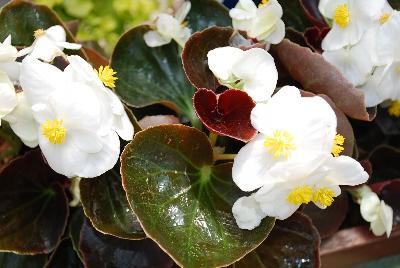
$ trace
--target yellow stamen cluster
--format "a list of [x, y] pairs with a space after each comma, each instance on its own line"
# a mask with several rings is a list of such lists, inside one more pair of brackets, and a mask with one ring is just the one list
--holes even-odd
[[336, 157], [337, 157], [342, 153], [344, 149], [343, 144], [344, 146], [345, 139], [343, 135], [337, 134], [334, 139], [331, 153]]
[[95, 70], [100, 79], [106, 87], [115, 88], [115, 82], [118, 78], [114, 75], [118, 74], [109, 66], [100, 66], [99, 71]]
[[336, 8], [333, 19], [334, 19], [335, 23], [341, 27], [341, 28], [345, 28], [349, 25], [350, 21], [350, 13], [347, 4], [343, 4], [341, 5], [340, 5]]
[[298, 206], [303, 204], [307, 204], [312, 201], [317, 204], [321, 206], [329, 206], [333, 204], [335, 194], [332, 190], [327, 187], [316, 189], [311, 188], [310, 186], [305, 185], [303, 186], [294, 188], [289, 194], [287, 198], [287, 201], [293, 204]]
[[333, 198], [335, 195], [333, 191], [327, 187], [324, 187], [314, 191], [313, 198], [313, 202], [320, 205], [321, 206], [325, 206], [327, 207], [333, 204], [334, 198]]
[[389, 116], [390, 115], [396, 117], [400, 117], [400, 100], [392, 102], [388, 109]]
[[273, 155], [275, 160], [276, 160], [281, 156], [282, 156], [286, 159], [288, 158], [293, 150], [297, 149], [295, 145], [293, 143], [293, 136], [292, 136], [285, 130], [281, 131], [277, 129], [272, 135], [265, 138], [264, 145], [267, 148], [269, 148], [268, 152], [272, 155]]
[[265, 5], [268, 4], [269, 0], [262, 0], [258, 7], [260, 8]]
[[42, 124], [41, 129], [42, 127], [42, 132], [43, 136], [47, 138], [51, 143], [56, 144], [61, 144], [65, 141], [66, 137], [67, 131], [63, 126], [63, 120], [55, 119], [57, 120], [46, 120], [46, 122]]
[[382, 14], [379, 20], [380, 24], [384, 24], [385, 23], [390, 19], [391, 15], [390, 13], [385, 13], [383, 14]]
[[35, 30], [33, 35], [35, 38], [36, 39], [44, 35], [45, 35], [45, 31], [42, 29], [38, 29], [36, 30]]
[[296, 205], [307, 204], [312, 200], [313, 196], [313, 189], [310, 187], [306, 185], [305, 186], [297, 187], [290, 192], [287, 198], [287, 201]]

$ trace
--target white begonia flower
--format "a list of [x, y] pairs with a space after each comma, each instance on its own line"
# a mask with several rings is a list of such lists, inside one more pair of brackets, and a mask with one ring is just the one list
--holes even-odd
[[33, 57], [42, 60], [46, 62], [51, 62], [55, 57], [60, 56], [64, 56], [63, 49], [77, 50], [83, 47], [79, 44], [66, 42], [66, 33], [63, 27], [59, 25], [56, 25], [51, 27], [46, 30], [40, 29], [36, 30], [34, 33], [35, 40], [31, 46], [23, 49], [19, 53], [19, 55], [24, 55], [28, 54]]
[[370, 49], [371, 47], [370, 39], [363, 39], [358, 43], [351, 47], [346, 47], [336, 50], [328, 51], [324, 51], [322, 55], [323, 55], [324, 59], [336, 67], [353, 85], [358, 86], [364, 84], [373, 70], [374, 65]]
[[[299, 89], [287, 86], [280, 89], [266, 104], [258, 103], [251, 113], [251, 123], [260, 133], [240, 150], [234, 161], [232, 173], [233, 180], [242, 191], [253, 191], [263, 186], [285, 181], [285, 178], [290, 177], [294, 174], [305, 173], [317, 168], [331, 153], [336, 133], [337, 121], [335, 113], [327, 102], [319, 96], [305, 98], [301, 97]], [[288, 166], [294, 167], [289, 170]]]
[[[283, 220], [289, 217], [303, 204], [307, 204], [311, 202], [323, 209], [333, 204], [334, 198], [341, 194], [341, 190], [339, 185], [349, 185], [354, 186], [366, 182], [368, 175], [357, 161], [347, 156], [341, 156], [337, 157], [330, 156], [316, 169], [305, 172], [293, 173], [283, 181], [263, 186], [255, 193], [250, 196], [239, 199], [235, 202], [233, 211], [236, 220], [240, 228], [247, 229], [253, 229], [258, 226], [263, 218], [268, 216]], [[296, 168], [296, 165], [288, 165], [287, 168]]]
[[372, 26], [374, 19], [379, 15], [385, 4], [386, 0], [363, 1], [353, 0], [333, 0], [329, 1], [321, 1], [319, 7], [322, 14], [326, 17], [332, 19], [333, 23], [332, 28], [322, 42], [322, 50], [335, 50], [340, 49], [346, 46], [350, 46], [354, 45], [360, 41], [364, 33]]
[[103, 85], [93, 69], [80, 66], [80, 62], [76, 63], [77, 58], [72, 58], [69, 66], [62, 71], [51, 65], [28, 56], [23, 61], [21, 69], [21, 85], [28, 101], [32, 106], [32, 110], [36, 126], [36, 134], [38, 138], [40, 147], [49, 164], [55, 171], [68, 177], [96, 177], [111, 169], [117, 162], [120, 150], [120, 142], [115, 127], [115, 121], [116, 111], [121, 112], [116, 105], [113, 95]]
[[277, 44], [281, 42], [285, 35], [285, 27], [284, 23], [281, 19], [283, 13], [281, 5], [279, 4], [277, 0], [263, 0], [258, 9], [252, 0], [239, 0], [238, 4], [234, 8], [230, 10], [230, 15], [232, 18], [233, 27], [238, 30], [246, 31], [248, 36], [256, 39], [259, 41], [265, 41], [272, 44]]
[[14, 87], [8, 76], [5, 72], [1, 71], [0, 72], [0, 127], [1, 125], [1, 120], [15, 108], [17, 104], [17, 99]]
[[155, 30], [149, 31], [144, 34], [144, 39], [146, 43], [149, 47], [157, 47], [162, 46], [168, 44], [174, 39], [182, 48], [186, 42], [191, 34], [191, 30], [185, 25], [184, 21], [186, 17], [190, 11], [191, 7], [190, 1], [185, 1], [181, 6], [176, 12], [174, 16], [168, 14], [162, 13], [157, 15], [155, 19]]
[[18, 56], [18, 51], [13, 45], [12, 47], [11, 39], [11, 35], [9, 35], [4, 41], [3, 43], [0, 43], [0, 71], [4, 71], [9, 77], [12, 82], [16, 82], [18, 80], [19, 76], [19, 71], [20, 63], [16, 62], [16, 60]]
[[269, 100], [275, 89], [278, 78], [278, 74], [273, 57], [265, 50], [258, 48], [254, 48], [244, 51], [238, 48], [230, 47], [219, 47], [208, 52], [208, 64], [209, 68], [217, 78], [221, 84], [231, 88], [244, 90], [255, 102], [263, 102]]
[[370, 222], [370, 227], [374, 235], [379, 236], [382, 236], [385, 232], [388, 238], [391, 234], [393, 222], [393, 209], [389, 206], [382, 200], [380, 200], [376, 193], [370, 191], [364, 193], [359, 201], [360, 205], [360, 211], [363, 218], [368, 222]]
[[38, 145], [38, 139], [37, 124], [34, 119], [32, 114], [31, 105], [28, 101], [25, 95], [25, 92], [17, 92], [17, 105], [15, 109], [10, 113], [6, 116], [4, 118], [9, 124], [11, 128], [14, 132], [22, 141], [27, 147], [33, 148]]
[[283, 182], [264, 186], [253, 195], [265, 215], [277, 218], [281, 220], [288, 218], [303, 204], [313, 203], [320, 208], [324, 209], [329, 206], [334, 202], [334, 198], [341, 194], [341, 190], [339, 185], [348, 185], [352, 186], [361, 184], [367, 182], [368, 175], [357, 161], [349, 157], [345, 156], [334, 157], [329, 155], [326, 161], [318, 168], [310, 172], [294, 174]]
[[371, 107], [375, 106], [387, 100], [400, 100], [400, 60], [389, 65], [377, 67], [366, 83], [360, 87], [364, 93], [366, 106]]

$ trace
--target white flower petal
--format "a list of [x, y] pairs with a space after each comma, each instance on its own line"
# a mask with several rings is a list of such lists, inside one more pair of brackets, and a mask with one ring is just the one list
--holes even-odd
[[233, 47], [220, 47], [209, 51], [207, 55], [208, 59], [208, 64], [209, 68], [218, 79], [225, 81], [230, 79], [232, 75], [232, 70], [233, 66], [241, 57], [245, 53], [241, 49]]
[[266, 42], [273, 44], [277, 44], [281, 42], [284, 39], [285, 35], [285, 25], [283, 21], [282, 20], [278, 20], [275, 26], [275, 28], [274, 30], [269, 36], [265, 37], [260, 37], [261, 39], [265, 39]]
[[55, 45], [54, 41], [50, 39], [45, 36], [44, 36], [35, 40], [33, 44], [33, 48], [30, 54], [30, 56], [36, 58], [36, 59], [40, 59], [46, 62], [51, 62], [55, 57], [63, 55], [62, 49], [61, 49]]
[[45, 101], [51, 93], [55, 91], [61, 86], [66, 86], [67, 84], [63, 78], [62, 71], [54, 66], [40, 61], [33, 57], [27, 56], [23, 61], [21, 67], [20, 83], [25, 93], [27, 98], [31, 104], [39, 103]]
[[275, 0], [269, 0], [267, 4], [258, 9], [257, 16], [253, 19], [251, 27], [247, 32], [249, 37], [256, 38], [260, 40], [262, 35], [264, 40], [267, 36], [264, 34], [273, 32], [271, 30], [275, 28], [275, 24], [279, 21], [283, 13], [281, 5]]
[[144, 34], [144, 39], [146, 43], [149, 47], [158, 47], [170, 43], [172, 39], [171, 37], [166, 37], [160, 34], [156, 31], [149, 31]]
[[98, 153], [101, 149], [102, 151], [103, 145], [101, 139], [96, 133], [95, 131], [81, 130], [70, 130], [69, 137], [72, 140], [70, 141], [81, 150], [87, 153], [92, 154]]
[[243, 90], [251, 96], [255, 102], [260, 102], [265, 101], [269, 99], [274, 91], [275, 90], [278, 78], [278, 74], [273, 57], [265, 50], [258, 48], [254, 48], [244, 52], [244, 53], [233, 66], [232, 69], [233, 74], [244, 82]]
[[176, 20], [182, 23], [183, 22], [190, 11], [191, 7], [191, 2], [189, 1], [185, 1], [176, 12], [174, 16]]
[[19, 80], [20, 70], [21, 63], [12, 61], [10, 62], [0, 62], [0, 70], [6, 73], [9, 77], [11, 81], [15, 82]]
[[361, 199], [360, 204], [360, 211], [363, 218], [368, 222], [373, 222], [377, 220], [379, 216], [378, 217], [378, 212], [380, 204], [380, 201], [377, 195], [373, 192], [369, 192], [364, 195]]
[[78, 50], [82, 48], [82, 45], [81, 44], [65, 42], [58, 42], [55, 44], [59, 47], [72, 50]]
[[61, 42], [65, 42], [66, 40], [66, 33], [63, 27], [59, 25], [55, 25], [45, 30], [45, 36], [52, 39], [54, 41]]
[[7, 75], [7, 74], [1, 71], [0, 72], [0, 126], [1, 124], [1, 119], [8, 114], [16, 107], [17, 103], [17, 98], [14, 87]]
[[380, 207], [379, 216], [384, 226], [387, 237], [389, 237], [391, 233], [393, 225], [393, 209], [389, 206], [382, 200], [381, 199]]
[[365, 183], [369, 177], [368, 173], [364, 171], [364, 170], [360, 163], [352, 158], [347, 156], [341, 156], [337, 157], [330, 157], [325, 163], [326, 167], [330, 170], [328, 176], [330, 181], [338, 185], [346, 185], [353, 186]]
[[260, 225], [261, 221], [265, 216], [261, 210], [258, 203], [253, 196], [248, 197], [242, 197], [237, 200], [234, 204], [232, 208], [232, 212], [240, 229], [252, 230]]
[[262, 187], [259, 191], [254, 194], [254, 198], [260, 205], [261, 210], [268, 216], [278, 218], [276, 219], [282, 220], [286, 219], [292, 215], [299, 207], [298, 205], [295, 205], [287, 201], [288, 196], [292, 189], [291, 189], [284, 185], [284, 183], [280, 183], [275, 185]]

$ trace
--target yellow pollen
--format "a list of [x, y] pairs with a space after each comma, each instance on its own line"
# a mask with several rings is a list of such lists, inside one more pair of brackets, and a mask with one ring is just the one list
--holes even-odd
[[313, 202], [320, 205], [320, 206], [324, 206], [328, 207], [329, 206], [333, 203], [335, 194], [334, 193], [332, 190], [327, 187], [324, 187], [317, 190], [315, 190], [312, 198]]
[[350, 13], [347, 4], [343, 4], [341, 5], [340, 5], [336, 8], [335, 13], [333, 18], [336, 24], [338, 24], [341, 28], [345, 28], [349, 25], [350, 19]]
[[398, 100], [393, 102], [392, 102], [388, 109], [389, 116], [390, 115], [394, 117], [400, 117], [400, 100]]
[[312, 188], [306, 185], [303, 186], [299, 187], [298, 187], [292, 190], [289, 194], [287, 198], [287, 201], [295, 205], [307, 204], [312, 200], [313, 196], [313, 192]]
[[115, 82], [118, 78], [114, 75], [116, 75], [116, 72], [109, 66], [104, 66], [106, 67], [100, 66], [99, 71], [95, 70], [100, 79], [104, 84], [106, 86], [111, 88], [115, 88]]
[[189, 22], [187, 21], [183, 21], [181, 24], [182, 28], [184, 28], [188, 26]]
[[286, 159], [288, 158], [293, 150], [297, 149], [295, 145], [293, 143], [293, 136], [292, 136], [285, 130], [281, 131], [279, 130], [275, 130], [273, 134], [273, 135], [265, 137], [264, 146], [267, 148], [269, 148], [268, 152], [272, 155], [273, 155], [275, 160], [276, 160], [281, 156], [282, 156]]
[[390, 13], [384, 13], [380, 18], [379, 20], [380, 24], [384, 24], [385, 23], [390, 19], [391, 15]]
[[269, 0], [262, 0], [260, 4], [259, 3], [258, 8], [260, 8], [265, 5], [268, 4]]
[[65, 140], [67, 131], [63, 126], [63, 120], [55, 119], [57, 120], [47, 120], [41, 125], [43, 137], [44, 135], [51, 143], [56, 144], [62, 144]]
[[343, 135], [337, 134], [334, 139], [331, 153], [336, 157], [337, 157], [342, 153], [344, 149], [343, 145], [345, 141], [345, 139]]
[[44, 35], [45, 35], [45, 31], [42, 29], [38, 29], [36, 30], [35, 30], [33, 35], [35, 38], [36, 39]]

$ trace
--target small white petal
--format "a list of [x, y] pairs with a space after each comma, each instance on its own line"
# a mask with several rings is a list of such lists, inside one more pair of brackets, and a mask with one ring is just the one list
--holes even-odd
[[158, 47], [170, 43], [172, 39], [171, 37], [165, 37], [157, 32], [158, 31], [150, 31], [144, 34], [144, 39], [146, 43], [149, 47]]
[[66, 40], [66, 33], [63, 27], [59, 25], [55, 25], [45, 30], [45, 36], [52, 39], [54, 41], [61, 42], [65, 42]]
[[176, 19], [178, 21], [182, 23], [183, 22], [190, 11], [191, 7], [191, 2], [189, 1], [185, 1], [176, 12], [174, 16]]
[[370, 193], [366, 193], [361, 199], [360, 204], [360, 211], [363, 218], [368, 222], [373, 222], [377, 220], [379, 216], [378, 213], [379, 208], [380, 204], [380, 201], [378, 197], [375, 193], [371, 192]]
[[337, 185], [346, 185], [353, 186], [365, 183], [368, 179], [369, 176], [367, 172], [364, 171], [364, 169], [359, 162], [352, 158], [347, 156], [343, 156], [335, 157], [331, 156], [333, 157], [329, 157], [325, 163], [326, 167], [329, 171], [328, 177], [331, 182]]
[[285, 25], [283, 21], [282, 20], [278, 20], [275, 26], [275, 28], [273, 32], [268, 36], [264, 38], [265, 37], [260, 37], [261, 39], [265, 39], [266, 42], [273, 44], [277, 44], [281, 42], [284, 39], [285, 35]]
[[393, 225], [393, 209], [389, 206], [382, 200], [381, 199], [380, 210], [380, 218], [383, 223], [387, 237], [389, 237], [391, 233]]
[[17, 103], [17, 98], [14, 87], [7, 75], [7, 74], [1, 71], [0, 72], [0, 125], [1, 123], [1, 119], [8, 114], [16, 107]]
[[233, 47], [220, 47], [209, 51], [207, 55], [208, 59], [208, 64], [209, 68], [218, 79], [225, 81], [230, 79], [232, 75], [232, 70], [233, 66], [239, 59], [244, 53], [241, 49]]
[[234, 204], [232, 208], [232, 212], [240, 229], [252, 230], [260, 225], [261, 221], [265, 216], [261, 210], [258, 203], [253, 196], [248, 197], [242, 197], [237, 200]]

